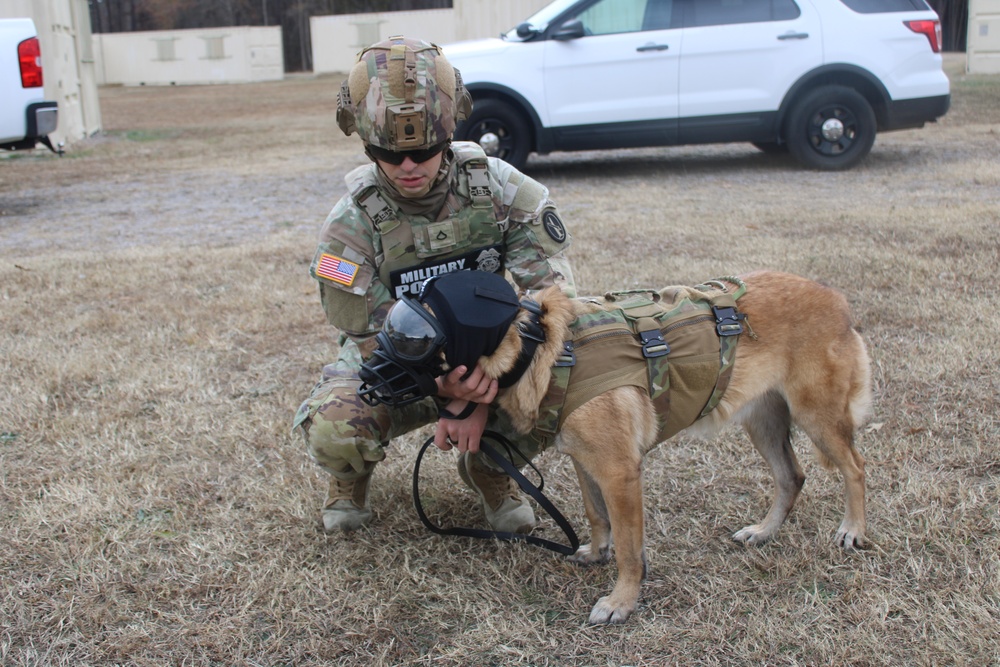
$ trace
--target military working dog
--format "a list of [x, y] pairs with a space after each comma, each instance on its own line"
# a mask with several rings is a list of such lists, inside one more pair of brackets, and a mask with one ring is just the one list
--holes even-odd
[[864, 457], [854, 448], [854, 435], [870, 410], [872, 398], [869, 357], [864, 341], [854, 327], [846, 299], [839, 291], [793, 274], [765, 271], [708, 281], [704, 285], [611, 293], [602, 298], [569, 298], [555, 286], [521, 298], [500, 275], [475, 272], [433, 278], [425, 284], [418, 300], [404, 299], [394, 306], [379, 337], [379, 348], [362, 371], [366, 383], [359, 392], [369, 400], [401, 405], [432, 393], [435, 377], [449, 367], [477, 362], [501, 387], [494, 401], [521, 434], [531, 433], [573, 458], [591, 530], [591, 543], [581, 546], [570, 559], [585, 564], [609, 561], [613, 546], [619, 574], [612, 593], [599, 599], [588, 617], [591, 623], [624, 622], [635, 609], [645, 570], [641, 468], [644, 455], [657, 444], [681, 432], [709, 437], [730, 421], [741, 424], [771, 470], [777, 492], [764, 520], [735, 532], [733, 539], [755, 546], [773, 537], [786, 519], [805, 481], [790, 441], [793, 423], [809, 436], [824, 466], [837, 468], [844, 479], [846, 509], [834, 540], [846, 549], [864, 546], [866, 529]]

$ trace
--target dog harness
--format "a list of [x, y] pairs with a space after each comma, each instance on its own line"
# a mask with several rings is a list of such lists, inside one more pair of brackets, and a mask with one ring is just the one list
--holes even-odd
[[[553, 437], [574, 410], [598, 395], [620, 386], [635, 386], [647, 391], [661, 420], [657, 442], [662, 442], [711, 412], [719, 403], [729, 383], [738, 339], [744, 328], [745, 315], [737, 311], [736, 302], [746, 291], [746, 285], [736, 277], [724, 277], [693, 287], [669, 287], [659, 291], [643, 290], [607, 293], [602, 299], [585, 299], [601, 306], [601, 310], [581, 316], [570, 325], [571, 339], [564, 342], [563, 353], [553, 367], [549, 389], [542, 402], [534, 433], [547, 440]], [[726, 284], [737, 287], [732, 292]]]

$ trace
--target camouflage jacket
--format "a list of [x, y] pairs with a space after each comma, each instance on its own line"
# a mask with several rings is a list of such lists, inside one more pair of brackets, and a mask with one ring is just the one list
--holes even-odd
[[[573, 410], [597, 396], [619, 386], [636, 386], [648, 392], [661, 419], [657, 442], [662, 442], [706, 415], [717, 406], [728, 384], [743, 318], [736, 309], [736, 301], [745, 291], [744, 283], [735, 278], [727, 278], [694, 287], [669, 287], [659, 291], [640, 291], [609, 293], [602, 299], [585, 299], [601, 307], [576, 319], [570, 326], [571, 340], [564, 342], [564, 354], [552, 369], [552, 380], [539, 412], [534, 433], [543, 438], [552, 438]], [[737, 285], [737, 290], [731, 293], [721, 280]]]
[[349, 192], [337, 203], [325, 221], [310, 272], [319, 283], [322, 302], [329, 322], [359, 342], [377, 333], [390, 306], [402, 295], [417, 289], [430, 276], [457, 270], [509, 271], [518, 289], [535, 290], [557, 283], [572, 297], [575, 291], [571, 269], [564, 253], [571, 242], [545, 187], [501, 160], [487, 157], [476, 143], [454, 142], [453, 150], [452, 185], [437, 219], [405, 214], [398, 204], [377, 186], [375, 163], [356, 168], [346, 176]]

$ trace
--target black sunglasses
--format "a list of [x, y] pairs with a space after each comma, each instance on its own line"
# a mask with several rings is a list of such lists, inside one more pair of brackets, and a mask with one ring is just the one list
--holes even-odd
[[400, 152], [392, 151], [373, 145], [369, 144], [366, 149], [372, 158], [397, 166], [401, 164], [406, 158], [410, 158], [413, 162], [419, 164], [427, 161], [442, 152], [447, 146], [449, 142], [445, 141], [425, 149]]

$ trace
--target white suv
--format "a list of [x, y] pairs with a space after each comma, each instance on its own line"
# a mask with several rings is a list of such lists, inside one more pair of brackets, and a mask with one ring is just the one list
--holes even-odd
[[458, 69], [475, 102], [471, 117], [459, 126], [455, 138], [477, 141], [490, 153], [521, 167], [530, 153], [745, 141], [767, 152], [787, 151], [809, 168], [835, 170], [851, 168], [870, 152], [876, 132], [918, 127], [945, 114], [950, 104], [949, 81], [942, 68], [940, 22], [925, 0], [557, 0], [499, 38], [447, 44], [443, 52]]

